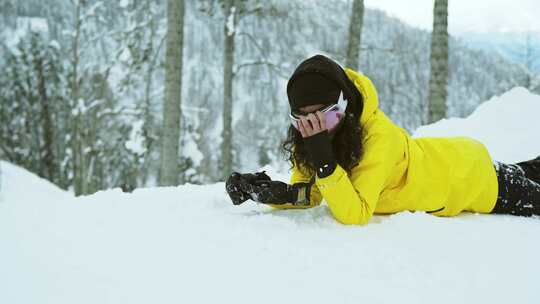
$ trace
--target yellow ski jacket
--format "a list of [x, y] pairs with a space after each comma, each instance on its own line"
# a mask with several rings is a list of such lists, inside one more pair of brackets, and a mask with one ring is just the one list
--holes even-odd
[[[476, 140], [466, 137], [424, 138], [413, 138], [403, 129], [394, 124], [378, 107], [378, 98], [376, 90], [370, 79], [365, 76], [350, 69], [346, 69], [346, 74], [353, 82], [363, 97], [364, 105], [360, 120], [365, 134], [363, 140], [364, 153], [359, 163], [348, 173], [339, 164], [331, 175], [323, 178], [316, 177], [310, 193], [310, 206], [302, 207], [289, 204], [271, 206], [278, 208], [307, 208], [319, 205], [323, 197], [335, 218], [343, 224], [366, 224], [374, 213], [381, 214], [389, 214], [407, 210], [425, 211], [438, 216], [453, 216], [465, 211], [488, 213], [494, 208], [498, 193], [498, 184], [492, 160], [485, 146]], [[311, 178], [294, 166], [289, 183], [309, 182]]]

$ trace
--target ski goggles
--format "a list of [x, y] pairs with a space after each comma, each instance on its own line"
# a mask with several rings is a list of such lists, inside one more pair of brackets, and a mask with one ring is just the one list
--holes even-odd
[[[340, 117], [344, 116], [347, 104], [347, 100], [343, 98], [343, 94], [341, 91], [338, 101], [338, 103], [329, 105], [318, 110], [318, 111], [322, 112], [325, 117], [326, 127], [329, 130], [333, 129], [340, 121]], [[301, 116], [305, 116], [310, 113], [296, 113], [292, 111], [288, 114], [291, 120], [291, 124], [299, 131], [299, 126]]]

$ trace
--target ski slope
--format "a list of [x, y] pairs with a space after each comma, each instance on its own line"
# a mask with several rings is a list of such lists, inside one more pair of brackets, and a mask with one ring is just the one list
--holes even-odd
[[[465, 214], [451, 218], [440, 218], [423, 213], [404, 212], [388, 216], [375, 216], [367, 226], [342, 226], [334, 220], [325, 205], [308, 210], [275, 211], [248, 201], [240, 206], [232, 206], [225, 192], [223, 183], [140, 189], [128, 194], [115, 189], [77, 198], [29, 172], [5, 162], [1, 162], [0, 213], [0, 303], [281, 303], [540, 303], [540, 219], [493, 215]], [[540, 154], [540, 145], [537, 134], [540, 129], [540, 98], [519, 87], [499, 97], [488, 101], [467, 119], [450, 119], [418, 129], [415, 136], [454, 135], [469, 135], [484, 141], [498, 160], [522, 160]], [[266, 168], [273, 178], [288, 180], [288, 175]]]

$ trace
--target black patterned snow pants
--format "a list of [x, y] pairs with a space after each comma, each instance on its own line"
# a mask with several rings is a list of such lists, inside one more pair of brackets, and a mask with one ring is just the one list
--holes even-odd
[[533, 160], [514, 164], [508, 164], [497, 162], [495, 164], [499, 187], [498, 198], [492, 213], [507, 214], [526, 216], [540, 215], [540, 157]]

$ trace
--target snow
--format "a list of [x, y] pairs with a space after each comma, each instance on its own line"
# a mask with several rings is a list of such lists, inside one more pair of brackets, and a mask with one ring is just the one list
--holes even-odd
[[17, 46], [21, 40], [30, 32], [37, 33], [44, 35], [48, 35], [48, 25], [47, 20], [43, 18], [29, 17], [17, 17], [15, 29], [8, 27], [0, 31], [0, 38], [4, 43], [11, 53], [18, 54]]
[[490, 100], [482, 104], [467, 118], [456, 118], [444, 119], [434, 124], [418, 128], [414, 134], [415, 137], [434, 136], [457, 136], [466, 135], [477, 139], [486, 145], [492, 156], [496, 160], [511, 163], [536, 158], [540, 153], [540, 120], [538, 116], [540, 112], [540, 96], [531, 94], [526, 88], [517, 87], [502, 95], [494, 97]]
[[74, 118], [75, 117], [80, 114], [85, 114], [88, 109], [88, 108], [85, 104], [84, 100], [81, 98], [79, 98], [75, 107], [72, 109], [71, 114]]
[[144, 143], [143, 128], [144, 124], [144, 120], [139, 120], [134, 122], [132, 127], [128, 141], [127, 140], [125, 144], [126, 148], [135, 154], [142, 156], [146, 153], [146, 149]]
[[235, 6], [232, 6], [228, 15], [227, 18], [226, 26], [227, 30], [227, 36], [232, 36], [235, 32], [235, 24], [234, 20], [235, 16], [236, 8]]
[[122, 8], [126, 8], [129, 4], [129, 0], [120, 0], [119, 5]]
[[27, 27], [30, 31], [35, 32], [48, 33], [48, 24], [46, 19], [42, 18], [33, 18], [35, 17], [28, 18], [24, 17], [22, 18], [18, 18], [18, 24], [17, 28], [22, 28]]
[[[540, 276], [540, 223], [539, 219], [496, 215], [463, 214], [453, 218], [441, 218], [418, 212], [404, 212], [387, 216], [375, 216], [367, 226], [343, 226], [333, 219], [326, 205], [306, 210], [277, 211], [251, 202], [233, 207], [225, 192], [223, 183], [140, 189], [128, 194], [114, 189], [76, 198], [34, 175], [6, 162], [1, 162], [0, 209], [0, 303], [317, 303], [538, 303], [540, 299], [537, 287]], [[505, 160], [540, 154], [536, 137], [540, 99], [520, 87], [485, 103], [467, 119], [448, 119], [420, 129], [415, 135], [439, 135], [468, 134], [486, 141], [492, 153]], [[288, 180], [288, 174], [264, 167], [273, 179]]]
[[62, 50], [61, 49], [61, 47], [58, 41], [56, 40], [51, 40], [49, 44], [52, 47], [58, 51]]
[[17, 204], [24, 202], [34, 201], [40, 197], [46, 197], [47, 201], [43, 204], [48, 204], [55, 200], [69, 198], [73, 196], [65, 191], [59, 188], [54, 184], [10, 163], [0, 160], [0, 205], [8, 204], [6, 202]]
[[131, 59], [131, 54], [128, 48], [124, 48], [120, 54], [119, 56], [119, 60], [125, 63], [128, 63]]
[[199, 167], [204, 158], [203, 154], [199, 149], [197, 145], [196, 138], [196, 134], [190, 132], [186, 132], [184, 135], [183, 143], [184, 143], [182, 147], [181, 146], [181, 151], [182, 155], [186, 157], [191, 159], [193, 162], [193, 166], [195, 167]]

